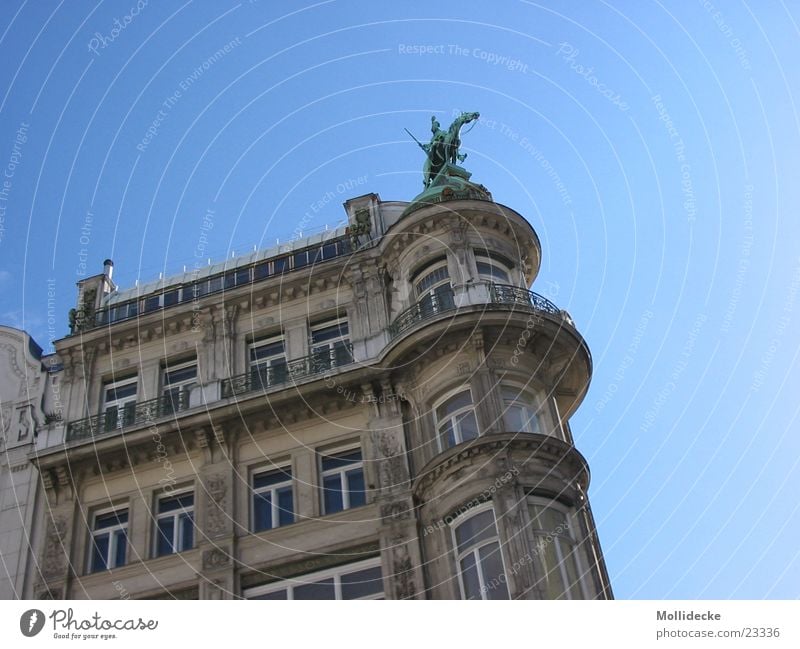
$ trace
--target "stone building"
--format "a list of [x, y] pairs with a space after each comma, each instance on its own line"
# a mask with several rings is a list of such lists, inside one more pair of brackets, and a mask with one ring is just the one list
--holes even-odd
[[[585, 396], [592, 369], [590, 352], [568, 313], [531, 290], [542, 260], [539, 239], [525, 218], [465, 180], [425, 191], [424, 201], [386, 202], [371, 193], [345, 202], [349, 226], [126, 290], [115, 287], [110, 260], [98, 275], [81, 280], [69, 335], [57, 341], [51, 369], [40, 369], [38, 381], [59, 383], [57, 416], [42, 417], [37, 438], [6, 434], [6, 447], [20, 443], [29, 501], [30, 562], [15, 591], [26, 596], [59, 598], [474, 599], [611, 598], [612, 594], [587, 497], [590, 470], [573, 443], [569, 420]], [[7, 400], [13, 425], [22, 408], [54, 409], [46, 398]], [[36, 367], [38, 354], [17, 348], [15, 358]]]

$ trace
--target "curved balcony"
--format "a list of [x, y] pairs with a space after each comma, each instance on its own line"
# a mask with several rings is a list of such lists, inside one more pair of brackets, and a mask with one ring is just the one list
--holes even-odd
[[[561, 317], [573, 324], [570, 316], [546, 298], [532, 291], [513, 285], [497, 284], [491, 283], [489, 287], [489, 296], [485, 308], [494, 308], [509, 307], [551, 314]], [[433, 295], [426, 296], [397, 316], [388, 329], [391, 338], [393, 339], [421, 322], [428, 320], [450, 311], [458, 311], [453, 289], [449, 288], [437, 292]]]

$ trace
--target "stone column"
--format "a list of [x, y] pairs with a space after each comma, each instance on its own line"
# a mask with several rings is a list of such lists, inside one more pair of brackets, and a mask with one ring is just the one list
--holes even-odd
[[235, 431], [224, 431], [215, 426], [198, 432], [197, 438], [203, 451], [205, 461], [199, 472], [197, 503], [198, 546], [201, 552], [200, 599], [233, 599], [237, 588], [234, 559], [236, 550], [236, 543], [234, 526], [235, 498], [236, 435]]
[[367, 482], [374, 487], [381, 517], [380, 542], [385, 591], [387, 599], [425, 599], [421, 556], [413, 501], [410, 490], [410, 478], [399, 398], [389, 381], [383, 381], [377, 395], [370, 384], [361, 387], [366, 400], [372, 402], [373, 411], [368, 424], [369, 430], [366, 457], [373, 468]]

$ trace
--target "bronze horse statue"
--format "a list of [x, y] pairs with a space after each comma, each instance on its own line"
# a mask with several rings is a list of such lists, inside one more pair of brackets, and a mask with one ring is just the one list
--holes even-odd
[[439, 122], [432, 116], [432, 138], [428, 145], [419, 144], [427, 154], [427, 158], [424, 168], [424, 184], [426, 188], [431, 186], [446, 164], [457, 164], [466, 158], [466, 154], [460, 154], [459, 149], [461, 144], [460, 131], [464, 125], [478, 119], [480, 115], [478, 112], [465, 112], [456, 118], [446, 132], [439, 128]]

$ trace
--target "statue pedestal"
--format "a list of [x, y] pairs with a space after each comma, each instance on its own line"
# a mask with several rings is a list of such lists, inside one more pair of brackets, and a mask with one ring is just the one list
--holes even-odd
[[449, 163], [447, 162], [431, 183], [431, 187], [439, 186], [449, 184], [449, 178], [459, 178], [468, 182], [472, 174], [463, 167]]

